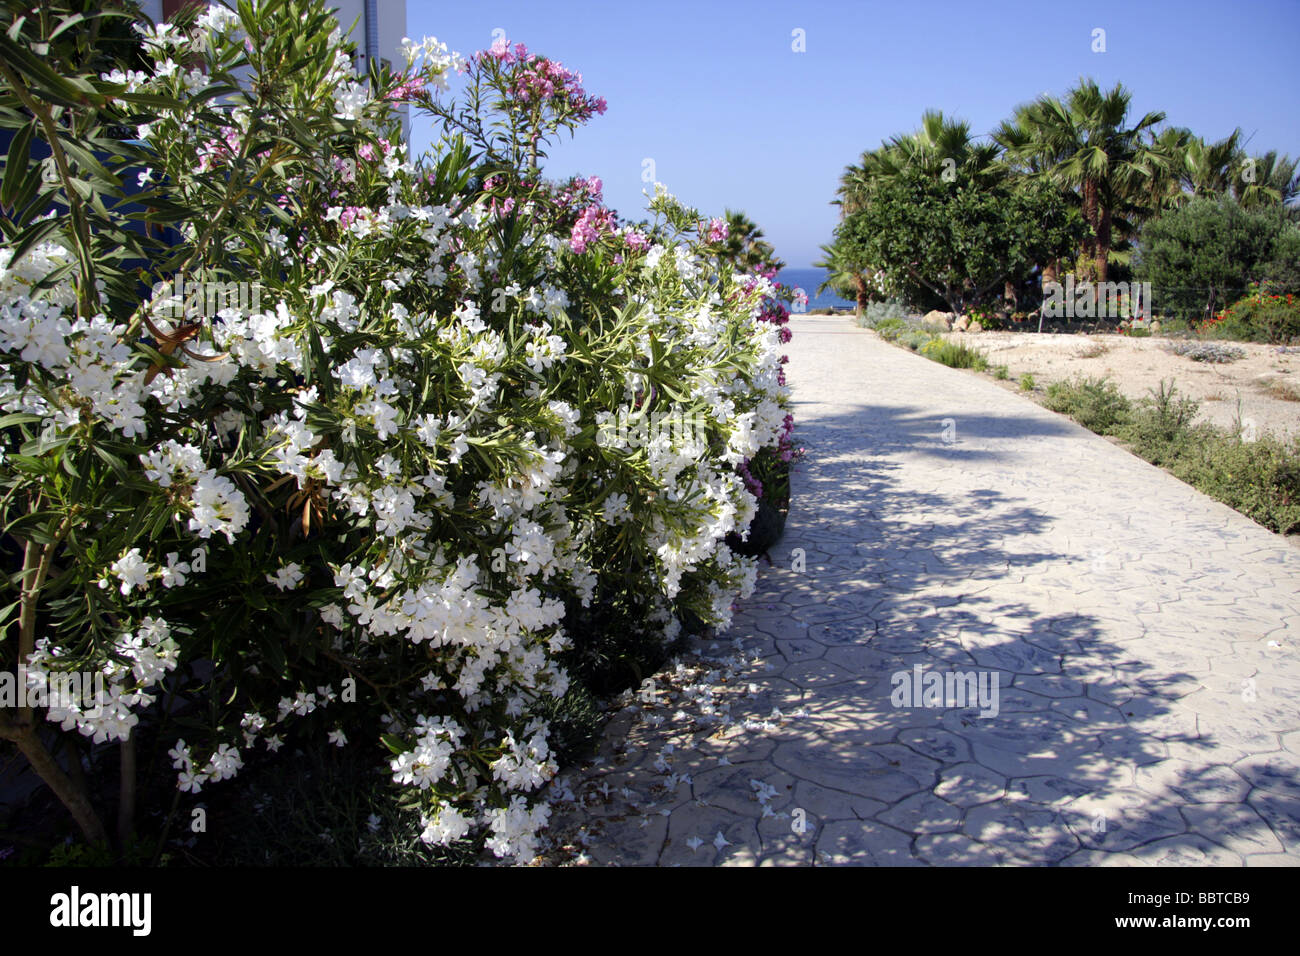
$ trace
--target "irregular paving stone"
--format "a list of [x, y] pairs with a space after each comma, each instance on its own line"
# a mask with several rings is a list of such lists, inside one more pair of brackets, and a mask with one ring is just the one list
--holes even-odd
[[[552, 862], [603, 865], [1300, 865], [1300, 550], [1105, 440], [988, 381], [897, 349], [840, 319], [797, 317], [787, 372], [799, 410], [799, 438], [810, 454], [791, 476], [794, 508], [751, 597], [740, 602], [731, 633], [691, 642], [681, 662], [656, 675], [655, 702], [613, 706], [596, 758], [553, 784]], [[989, 675], [997, 680], [996, 706], [896, 706], [894, 692], [918, 665], [924, 673]], [[944, 418], [954, 419], [958, 441], [946, 445], [940, 434]], [[1114, 487], [1142, 487], [1141, 507]]]
[[1177, 809], [1154, 800], [1146, 793], [1133, 789], [1094, 791], [1081, 795], [1061, 808], [1061, 815], [1084, 847], [1111, 851], [1123, 851], [1183, 832], [1189, 828]]
[[978, 806], [967, 811], [963, 831], [970, 837], [1033, 863], [1056, 863], [1079, 848], [1079, 842], [1060, 813], [1026, 804], [996, 803]]
[[1230, 845], [1241, 853], [1282, 853], [1285, 847], [1261, 815], [1248, 804], [1231, 803], [1181, 807], [1181, 812], [1191, 831], [1202, 835], [1221, 844]]
[[915, 834], [937, 833], [956, 830], [961, 826], [962, 810], [931, 793], [918, 793], [901, 801], [889, 809], [878, 814], [876, 818], [898, 829]]
[[911, 852], [911, 838], [906, 834], [876, 821], [830, 821], [823, 828], [816, 844], [816, 861], [818, 865], [890, 866], [920, 865]]
[[796, 785], [790, 805], [791, 809], [801, 809], [805, 811], [809, 825], [814, 828], [826, 821], [849, 819], [869, 819], [888, 807], [884, 802], [821, 786], [802, 779]]
[[1242, 866], [1243, 861], [1241, 856], [1198, 834], [1188, 833], [1147, 844], [1130, 851], [1133, 856], [1149, 865], [1164, 867], [1171, 866]]
[[973, 763], [965, 763], [952, 767], [946, 768], [941, 772], [939, 782], [934, 791], [935, 794], [956, 807], [965, 808], [1001, 799], [1006, 794], [1006, 779], [981, 765]]

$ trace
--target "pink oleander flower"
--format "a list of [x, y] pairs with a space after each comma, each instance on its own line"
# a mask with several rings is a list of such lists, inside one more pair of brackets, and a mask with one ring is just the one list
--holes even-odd
[[710, 243], [724, 242], [729, 235], [729, 227], [724, 219], [716, 218], [710, 220], [707, 238]]
[[590, 244], [598, 239], [602, 232], [609, 231], [613, 223], [613, 216], [610, 210], [597, 206], [588, 206], [582, 212], [571, 230], [570, 245], [573, 252], [582, 254]]
[[422, 78], [417, 75], [402, 79], [400, 83], [387, 95], [386, 100], [393, 102], [404, 102], [414, 100], [424, 93], [426, 84]]
[[641, 251], [647, 251], [650, 245], [650, 242], [648, 237], [636, 230], [629, 230], [624, 237], [625, 244], [632, 250]]

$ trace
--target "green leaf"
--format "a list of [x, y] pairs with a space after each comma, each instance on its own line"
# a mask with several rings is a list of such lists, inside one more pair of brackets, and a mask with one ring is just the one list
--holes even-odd
[[18, 131], [12, 141], [6, 158], [3, 182], [0, 186], [0, 202], [9, 207], [28, 170], [30, 159], [30, 147], [36, 125], [34, 121]]
[[0, 429], [11, 427], [15, 425], [42, 422], [41, 416], [29, 413], [13, 413], [4, 416], [0, 416]]

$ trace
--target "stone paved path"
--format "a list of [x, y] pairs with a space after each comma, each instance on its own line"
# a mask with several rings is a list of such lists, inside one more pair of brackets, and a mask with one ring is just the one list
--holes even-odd
[[[806, 462], [795, 476], [791, 521], [730, 632], [654, 679], [613, 718], [597, 759], [551, 784], [557, 850], [550, 859], [621, 865], [873, 864], [1300, 865], [1300, 549], [1088, 431], [988, 382], [897, 349], [840, 318], [795, 319], [788, 370]], [[900, 671], [908, 680], [969, 674], [997, 693], [996, 708], [957, 698], [891, 702]]]

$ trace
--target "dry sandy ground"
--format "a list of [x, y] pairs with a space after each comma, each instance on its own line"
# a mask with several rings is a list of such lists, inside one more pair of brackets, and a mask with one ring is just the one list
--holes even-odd
[[1177, 340], [1159, 337], [1132, 338], [1115, 334], [1068, 334], [1000, 332], [974, 333], [948, 333], [947, 337], [984, 351], [991, 365], [1007, 365], [1010, 375], [1007, 387], [1015, 387], [1024, 373], [1032, 374], [1039, 390], [1054, 381], [1082, 376], [1109, 377], [1126, 396], [1135, 399], [1145, 396], [1163, 380], [1174, 379], [1180, 392], [1200, 402], [1200, 419], [1231, 430], [1239, 412], [1244, 429], [1300, 437], [1300, 352], [1281, 353], [1271, 346], [1229, 342], [1247, 352], [1244, 358], [1223, 365], [1200, 362], [1166, 351], [1165, 346]]

